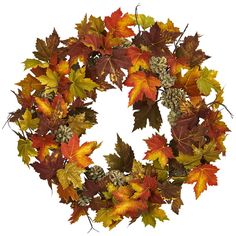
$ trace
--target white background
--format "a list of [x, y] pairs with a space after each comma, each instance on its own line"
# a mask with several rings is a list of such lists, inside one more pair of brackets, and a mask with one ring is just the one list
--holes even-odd
[[[1, 1], [0, 12], [0, 78], [1, 100], [0, 126], [4, 125], [8, 112], [16, 110], [17, 106], [16, 99], [9, 91], [16, 88], [13, 84], [24, 78], [25, 74], [21, 62], [32, 57], [36, 37], [44, 38], [52, 32], [54, 26], [63, 39], [72, 36], [76, 36], [74, 25], [82, 20], [85, 13], [101, 16], [109, 15], [119, 7], [125, 12], [133, 13], [136, 5], [140, 2], [139, 12], [150, 15], [163, 22], [169, 17], [182, 29], [189, 23], [187, 34], [198, 32], [202, 35], [200, 47], [213, 57], [204, 64], [219, 71], [218, 78], [225, 89], [225, 103], [235, 115], [236, 114], [235, 99], [235, 69], [236, 37], [235, 24], [236, 20], [234, 2], [233, 0], [215, 1], [200, 0], [196, 1], [184, 0], [163, 1], [141, 0], [119, 0], [113, 1], [89, 0], [83, 1], [79, 0], [55, 1], [43, 0], [37, 1], [15, 0]], [[71, 211], [69, 207], [58, 202], [57, 193], [52, 193], [46, 182], [39, 179], [38, 174], [24, 166], [20, 159], [16, 148], [17, 138], [6, 125], [5, 130], [0, 130], [0, 161], [0, 235], [6, 236], [15, 235], [33, 236], [50, 235], [87, 235], [90, 226], [85, 218], [71, 226], [68, 221]], [[193, 185], [184, 186], [182, 196], [185, 204], [182, 208], [178, 216], [167, 210], [170, 221], [164, 223], [158, 222], [156, 229], [146, 227], [139, 221], [128, 227], [128, 221], [122, 222], [117, 228], [110, 232], [98, 224], [94, 225], [101, 233], [93, 232], [89, 235], [135, 235], [164, 236], [173, 234], [182, 236], [213, 235], [236, 235], [235, 220], [236, 207], [235, 202], [236, 198], [235, 173], [236, 164], [235, 149], [235, 123], [225, 111], [224, 117], [232, 132], [228, 137], [226, 144], [227, 148], [227, 156], [216, 163], [220, 170], [217, 174], [219, 187], [210, 187], [196, 202], [193, 191]], [[99, 124], [93, 128], [83, 140], [92, 140], [103, 141], [102, 147], [94, 153], [93, 157], [96, 162], [105, 165], [103, 154], [107, 154], [113, 151], [117, 131], [124, 140], [132, 145], [138, 159], [142, 158], [146, 147], [142, 139], [149, 137], [153, 133], [152, 129], [131, 133], [132, 127], [132, 110], [127, 108], [127, 90], [122, 93], [114, 90], [98, 96], [98, 102], [94, 107], [100, 114], [98, 118]], [[169, 128], [165, 126], [161, 131], [168, 136]]]

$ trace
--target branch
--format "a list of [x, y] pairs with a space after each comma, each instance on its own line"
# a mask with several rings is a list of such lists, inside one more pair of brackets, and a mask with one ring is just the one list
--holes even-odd
[[231, 113], [231, 112], [227, 107], [227, 106], [219, 102], [214, 102], [216, 101], [212, 102], [208, 104], [209, 106], [213, 104], [217, 104], [223, 106], [230, 115], [233, 120], [234, 115]]
[[91, 228], [90, 229], [87, 233], [89, 233], [93, 230], [97, 232], [100, 232], [94, 228], [93, 225], [92, 220], [87, 212], [86, 211], [86, 215], [89, 222]]
[[173, 52], [174, 54], [176, 52], [177, 48], [177, 47], [179, 43], [186, 31], [189, 25], [190, 24], [187, 24], [184, 30], [181, 34], [176, 43], [175, 44], [175, 48]]
[[138, 8], [140, 5], [139, 3], [137, 6], [136, 4], [135, 11], [135, 15], [136, 23], [138, 26], [138, 30], [140, 35], [141, 30], [140, 26], [138, 22]]

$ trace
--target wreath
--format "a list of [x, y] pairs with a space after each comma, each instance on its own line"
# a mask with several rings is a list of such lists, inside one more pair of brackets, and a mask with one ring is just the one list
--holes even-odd
[[[125, 218], [129, 218], [133, 224], [140, 216], [145, 225], [156, 226], [156, 220], [163, 221], [169, 219], [161, 205], [170, 203], [172, 211], [178, 214], [182, 204], [181, 191], [183, 184], [194, 184], [194, 191], [197, 199], [208, 186], [217, 185], [216, 173], [218, 169], [213, 163], [226, 153], [226, 149], [223, 143], [229, 129], [223, 121], [220, 106], [226, 108], [223, 104], [223, 89], [216, 79], [217, 71], [209, 69], [201, 64], [209, 57], [199, 48], [199, 34], [183, 37], [188, 25], [182, 32], [168, 19], [166, 23], [155, 21], [152, 17], [141, 14], [125, 14], [119, 9], [103, 20], [99, 17], [87, 16], [77, 25], [78, 36], [60, 40], [56, 30], [44, 40], [37, 39], [34, 54], [35, 58], [24, 60], [25, 70], [29, 70], [26, 77], [18, 83], [19, 89], [14, 93], [21, 107], [10, 114], [9, 121], [14, 123], [19, 127], [19, 131], [13, 131], [19, 136], [18, 147], [19, 155], [27, 166], [32, 166], [42, 180], [46, 180], [51, 188], [55, 186], [59, 195], [61, 203], [68, 204], [73, 211], [69, 221], [74, 224], [82, 216], [87, 216], [92, 227], [91, 211], [97, 213], [94, 220], [111, 229]], [[91, 104], [96, 101], [97, 94], [115, 88], [122, 89], [123, 86], [131, 87], [129, 94], [129, 105], [134, 109], [134, 130], [145, 128], [149, 124], [155, 131], [153, 135], [145, 140], [148, 148], [145, 154], [143, 162], [136, 160], [132, 149], [118, 134], [114, 154], [104, 155], [108, 165], [108, 171], [92, 162], [90, 156], [101, 144], [95, 141], [80, 143], [80, 137], [96, 124], [96, 112], [91, 108]], [[162, 123], [162, 117], [159, 109], [162, 105], [170, 111], [167, 118], [171, 128], [172, 139], [168, 141], [159, 131]]]

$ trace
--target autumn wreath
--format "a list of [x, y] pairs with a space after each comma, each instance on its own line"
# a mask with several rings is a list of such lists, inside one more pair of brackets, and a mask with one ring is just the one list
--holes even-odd
[[[211, 163], [219, 159], [221, 154], [225, 155], [226, 150], [223, 143], [229, 129], [223, 121], [219, 106], [223, 106], [223, 90], [216, 78], [217, 72], [201, 65], [203, 61], [209, 58], [199, 47], [199, 33], [193, 36], [183, 37], [187, 27], [181, 32], [168, 18], [167, 23], [155, 22], [152, 17], [141, 14], [125, 14], [119, 9], [103, 20], [99, 17], [85, 16], [81, 23], [75, 25], [79, 35], [62, 41], [55, 30], [46, 40], [38, 39], [36, 43], [35, 59], [24, 60], [25, 70], [30, 70], [25, 78], [16, 84], [21, 88], [15, 94], [21, 107], [17, 111], [10, 114], [9, 120], [19, 125], [20, 131], [15, 133], [19, 136], [18, 147], [19, 154], [25, 164], [33, 167], [42, 180], [46, 180], [51, 188], [55, 185], [62, 203], [68, 204], [74, 210], [69, 220], [72, 224], [85, 214], [92, 223], [89, 213], [93, 210], [96, 214], [94, 222], [102, 222], [104, 227], [113, 228], [126, 217], [131, 219], [131, 224], [141, 217], [145, 225], [156, 226], [156, 219], [163, 221], [168, 219], [164, 210], [160, 207], [164, 204], [171, 204], [171, 208], [177, 215], [183, 203], [181, 199], [181, 188], [184, 183], [193, 184], [196, 198], [210, 185], [217, 185], [216, 173], [219, 169]], [[95, 141], [80, 143], [80, 137], [96, 123], [96, 112], [90, 106], [96, 99], [97, 91], [105, 91], [117, 87], [121, 90], [123, 86], [131, 87], [129, 94], [129, 104], [134, 110], [134, 130], [146, 128], [148, 122], [155, 132], [152, 137], [145, 140], [148, 148], [144, 158], [145, 162], [136, 161], [132, 148], [118, 136], [115, 148], [116, 153], [105, 156], [109, 167], [106, 173], [102, 167], [95, 164], [89, 156], [101, 145]], [[168, 141], [164, 136], [158, 133], [162, 122], [159, 106], [165, 106], [169, 111], [168, 120], [171, 127], [172, 140]], [[209, 102], [204, 99], [209, 95]]]

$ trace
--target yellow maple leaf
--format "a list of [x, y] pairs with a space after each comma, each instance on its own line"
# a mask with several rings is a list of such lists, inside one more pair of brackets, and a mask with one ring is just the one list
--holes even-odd
[[28, 129], [32, 129], [33, 130], [37, 128], [39, 123], [39, 118], [32, 118], [32, 116], [31, 112], [27, 109], [26, 109], [24, 114], [22, 116], [23, 120], [19, 120], [19, 123], [20, 129], [24, 131]]
[[57, 170], [57, 176], [60, 183], [63, 189], [64, 190], [70, 186], [71, 183], [74, 187], [74, 188], [78, 188], [82, 189], [82, 183], [80, 175], [84, 172], [84, 170], [80, 168], [74, 163], [67, 163], [65, 167], [65, 169], [61, 169]]
[[44, 93], [47, 94], [52, 92], [56, 93], [57, 92], [59, 77], [56, 71], [54, 71], [49, 68], [47, 68], [46, 75], [44, 75], [37, 77], [37, 78], [43, 86], [44, 85], [45, 85], [45, 89]]

